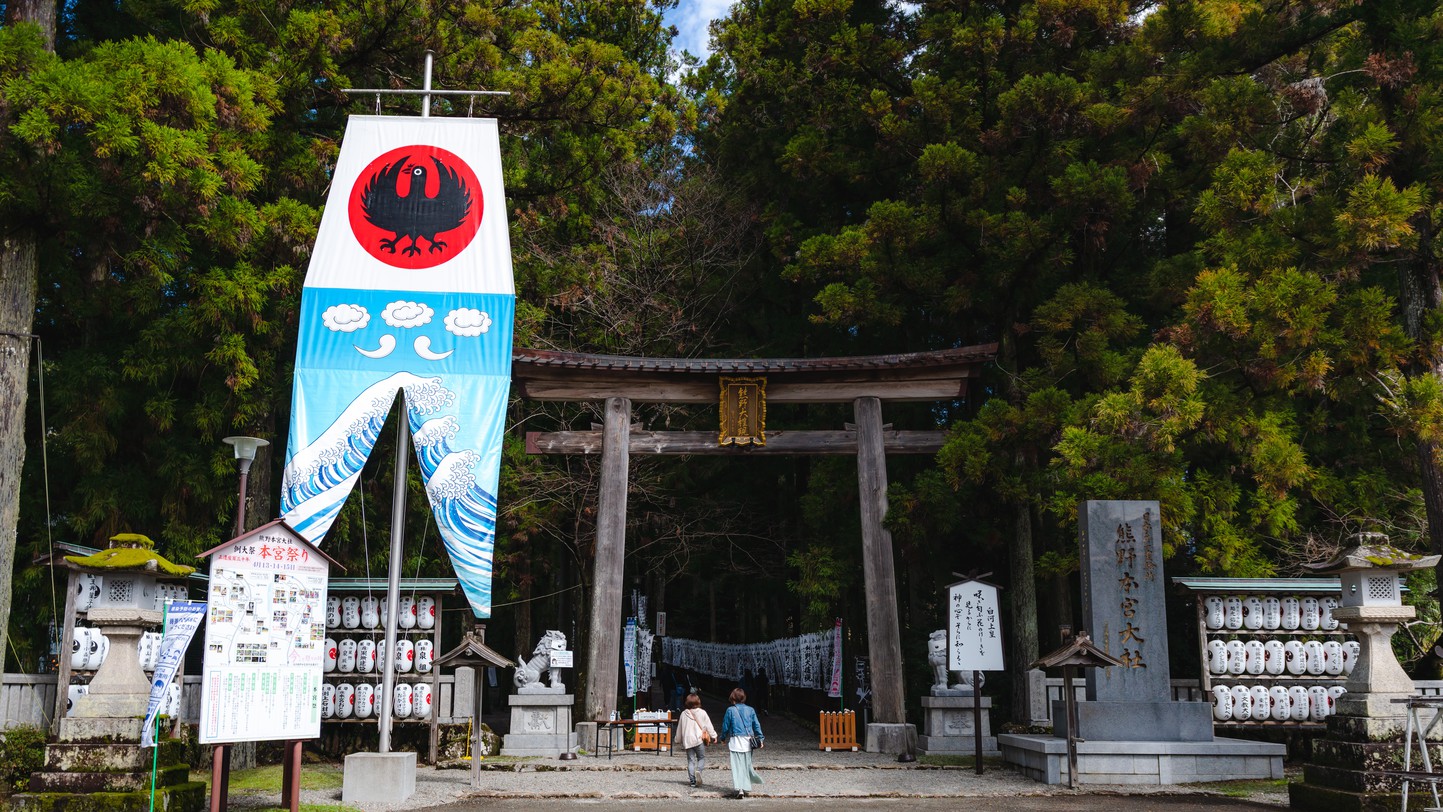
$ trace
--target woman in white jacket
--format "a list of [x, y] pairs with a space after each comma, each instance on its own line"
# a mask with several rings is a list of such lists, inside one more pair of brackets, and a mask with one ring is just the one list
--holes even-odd
[[701, 775], [705, 765], [705, 745], [717, 741], [717, 733], [708, 715], [701, 707], [701, 702], [698, 694], [692, 693], [685, 698], [685, 708], [681, 713], [678, 723], [676, 735], [687, 756], [687, 770], [691, 787], [696, 787], [701, 781]]

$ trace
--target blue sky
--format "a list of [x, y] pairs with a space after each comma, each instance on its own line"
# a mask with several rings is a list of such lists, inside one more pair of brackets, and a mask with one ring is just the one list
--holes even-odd
[[689, 51], [704, 60], [709, 53], [707, 26], [711, 20], [725, 15], [733, 0], [680, 0], [678, 7], [669, 11], [666, 15], [666, 22], [677, 27], [678, 35], [673, 44], [676, 49]]

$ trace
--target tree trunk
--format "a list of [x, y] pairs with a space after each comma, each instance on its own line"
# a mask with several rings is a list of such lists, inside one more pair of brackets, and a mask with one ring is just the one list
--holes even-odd
[[[25, 424], [29, 374], [31, 332], [36, 302], [37, 255], [35, 240], [27, 236], [6, 239], [0, 246], [0, 631], [8, 630], [11, 611], [20, 496], [20, 480], [25, 458]], [[0, 633], [0, 666], [4, 665], [8, 635]]]
[[[1040, 657], [1037, 621], [1037, 597], [1035, 587], [1032, 520], [1030, 506], [1026, 504], [1014, 505], [1014, 536], [1009, 551], [1009, 568], [1011, 575], [1010, 606], [1012, 619], [1011, 650], [1012, 661], [1008, 670], [1012, 676], [1012, 720], [1020, 724], [1029, 724], [1031, 717], [1029, 703], [1029, 686], [1025, 676], [1028, 666]], [[1024, 464], [1019, 458], [1018, 465]]]
[[27, 22], [35, 24], [40, 27], [45, 37], [46, 50], [54, 51], [57, 17], [57, 4], [55, 0], [12, 0], [8, 5], [8, 22], [12, 24]]

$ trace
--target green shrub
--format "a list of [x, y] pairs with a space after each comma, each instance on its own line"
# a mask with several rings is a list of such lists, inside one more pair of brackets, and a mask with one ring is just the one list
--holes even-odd
[[0, 733], [0, 780], [6, 790], [22, 790], [26, 788], [31, 774], [40, 770], [44, 762], [47, 733], [43, 728], [32, 726], [17, 726]]

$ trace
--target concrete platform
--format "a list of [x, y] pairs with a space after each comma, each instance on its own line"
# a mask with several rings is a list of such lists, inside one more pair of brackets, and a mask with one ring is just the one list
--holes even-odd
[[[1078, 743], [1078, 783], [1086, 784], [1159, 785], [1249, 779], [1282, 779], [1286, 745], [1216, 737], [1212, 742], [1088, 741]], [[1004, 760], [1034, 780], [1047, 784], [1066, 783], [1068, 776], [1067, 739], [1043, 735], [1001, 734], [997, 738]]]

